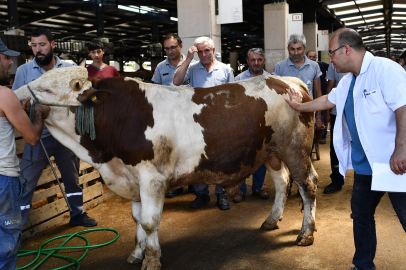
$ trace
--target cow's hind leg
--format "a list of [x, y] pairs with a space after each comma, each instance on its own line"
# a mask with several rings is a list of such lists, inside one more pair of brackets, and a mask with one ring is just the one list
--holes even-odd
[[282, 216], [284, 207], [286, 200], [289, 181], [289, 172], [285, 164], [276, 157], [272, 155], [265, 163], [266, 167], [270, 174], [273, 179], [275, 187], [275, 198], [273, 206], [270, 214], [264, 222], [260, 228], [264, 230], [269, 230], [278, 229], [277, 222], [282, 220]]
[[305, 246], [312, 245], [314, 241], [313, 233], [316, 231], [315, 220], [316, 202], [316, 198], [317, 184], [318, 176], [311, 162], [310, 163], [310, 172], [304, 182], [300, 181], [296, 181], [298, 184], [299, 191], [302, 197], [303, 203], [304, 214], [302, 226], [301, 230], [296, 240], [296, 244], [300, 246]]
[[144, 254], [146, 246], [147, 240], [147, 235], [141, 225], [141, 202], [132, 202], [132, 214], [135, 221], [137, 225], [137, 235], [135, 239], [135, 248], [134, 250], [129, 257], [128, 256], [127, 262], [131, 264], [137, 264], [142, 262], [144, 258]]

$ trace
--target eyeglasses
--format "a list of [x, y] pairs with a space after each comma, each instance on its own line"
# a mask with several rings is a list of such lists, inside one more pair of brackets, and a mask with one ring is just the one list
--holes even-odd
[[169, 47], [165, 47], [164, 49], [166, 52], [171, 50], [171, 51], [176, 49], [179, 45], [178, 43], [178, 45]]
[[345, 44], [336, 49], [328, 52], [328, 56], [331, 58], [333, 54], [333, 53], [342, 48], [346, 45]]

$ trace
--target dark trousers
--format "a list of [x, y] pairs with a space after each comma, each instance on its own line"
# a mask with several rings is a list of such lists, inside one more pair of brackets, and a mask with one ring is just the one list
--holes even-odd
[[336, 154], [333, 143], [334, 125], [335, 125], [336, 115], [330, 114], [330, 160], [332, 175], [331, 173], [330, 177], [332, 181], [335, 185], [341, 185], [341, 187], [344, 183], [344, 178], [339, 172], [339, 162], [337, 157]]
[[[63, 180], [67, 197], [72, 210], [70, 214], [72, 217], [83, 213], [83, 196], [82, 189], [79, 185], [79, 171], [80, 161], [73, 152], [61, 144], [51, 136], [42, 139], [42, 140], [49, 156], [49, 157], [54, 156], [56, 164]], [[33, 149], [33, 160], [34, 164], [20, 173], [20, 180], [22, 184], [26, 183], [21, 205], [22, 224], [24, 225], [27, 219], [33, 194], [41, 174], [43, 170], [48, 163], [45, 153], [40, 143], [37, 143], [34, 147], [26, 143], [21, 166], [21, 171], [31, 163], [31, 146]], [[26, 182], [22, 175], [28, 180]]]
[[[372, 191], [371, 189], [372, 175], [361, 175], [354, 173], [354, 183], [351, 201], [351, 208], [352, 212], [351, 217], [353, 220], [353, 229], [355, 249], [355, 253], [353, 259], [353, 263], [359, 270], [374, 270], [375, 266], [373, 262], [375, 256], [377, 243], [375, 222], [374, 218], [375, 210], [385, 192]], [[388, 192], [392, 205], [406, 233], [406, 193]]]

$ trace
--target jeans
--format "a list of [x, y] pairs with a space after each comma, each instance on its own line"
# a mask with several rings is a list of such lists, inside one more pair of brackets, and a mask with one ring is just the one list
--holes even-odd
[[[260, 168], [253, 174], [253, 178], [252, 191], [256, 191], [262, 188], [263, 185], [266, 172], [266, 168], [264, 164], [262, 164]], [[246, 194], [247, 192], [247, 187], [245, 181], [244, 181], [240, 189], [241, 193]]]
[[338, 185], [344, 185], [344, 177], [340, 174], [339, 169], [339, 162], [334, 148], [333, 141], [334, 128], [336, 117], [336, 115], [330, 114], [330, 162], [332, 174], [330, 176], [331, 179], [333, 184]]
[[[204, 194], [209, 195], [210, 193], [209, 189], [209, 185], [205, 184], [198, 184], [194, 185], [196, 193], [197, 194]], [[218, 195], [219, 195], [223, 194], [224, 190], [224, 189], [219, 186], [216, 185], [215, 188], [215, 194]]]
[[[49, 157], [54, 156], [56, 164], [60, 172], [65, 188], [65, 192], [68, 198], [68, 201], [72, 209], [71, 217], [82, 214], [83, 212], [83, 196], [82, 189], [79, 184], [79, 171], [80, 161], [73, 152], [64, 146], [51, 136], [42, 139], [44, 145], [48, 153]], [[20, 182], [24, 184], [26, 182], [22, 175], [27, 179], [26, 185], [21, 204], [21, 212], [23, 224], [26, 222], [28, 215], [32, 198], [39, 179], [41, 174], [48, 162], [48, 160], [39, 141], [34, 147], [26, 143], [21, 164]], [[32, 159], [34, 164], [23, 171], [24, 168], [31, 164], [31, 147], [33, 147], [33, 155]]]
[[11, 177], [0, 175], [0, 269], [5, 270], [13, 270], [16, 268], [17, 258], [17, 252], [21, 242], [21, 237], [22, 225], [20, 205], [22, 187], [18, 178], [19, 177]]
[[[371, 189], [372, 175], [361, 175], [354, 173], [354, 183], [351, 201], [351, 208], [352, 212], [351, 217], [353, 220], [353, 229], [355, 249], [355, 253], [353, 259], [353, 263], [357, 269], [364, 270], [372, 270], [376, 269], [373, 261], [375, 256], [377, 243], [375, 222], [374, 218], [375, 210], [385, 192], [372, 191]], [[406, 233], [406, 193], [388, 192], [392, 205]]]

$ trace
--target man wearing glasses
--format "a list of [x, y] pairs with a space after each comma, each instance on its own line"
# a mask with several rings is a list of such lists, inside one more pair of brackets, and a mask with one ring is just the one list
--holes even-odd
[[[181, 50], [183, 46], [181, 38], [175, 34], [171, 33], [164, 36], [163, 41], [164, 47], [167, 57], [166, 59], [158, 64], [155, 70], [152, 78], [152, 82], [168, 86], [175, 86], [173, 83], [173, 79], [176, 72], [186, 59], [185, 55], [181, 54]], [[166, 198], [173, 198], [179, 195], [183, 192], [183, 187], [170, 191], [166, 194]], [[194, 193], [194, 186], [190, 184], [188, 188], [189, 192]], [[187, 86], [188, 82], [185, 82], [183, 84]], [[192, 64], [197, 61], [192, 60]]]
[[[215, 59], [214, 56], [215, 49], [213, 40], [207, 37], [200, 37], [195, 40], [194, 45], [188, 50], [188, 54], [186, 59], [176, 73], [173, 79], [174, 85], [182, 85], [185, 81], [190, 80], [190, 87], [211, 87], [234, 81], [234, 76], [231, 68]], [[208, 185], [204, 184], [197, 184], [195, 187], [197, 197], [191, 204], [191, 208], [199, 208], [206, 204], [210, 201], [209, 190]], [[217, 207], [221, 210], [226, 210], [230, 209], [230, 204], [227, 198], [226, 192], [220, 187], [216, 185], [215, 192], [217, 196]], [[190, 65], [196, 51], [200, 60], [199, 61]]]
[[88, 45], [88, 47], [89, 53], [93, 61], [92, 65], [87, 66], [89, 77], [93, 78], [96, 77], [101, 78], [116, 77], [120, 77], [119, 73], [115, 67], [113, 66], [108, 65], [103, 62], [103, 58], [105, 51], [104, 47], [104, 43], [99, 39], [96, 38], [91, 41]]
[[[353, 259], [354, 269], [376, 269], [373, 261], [375, 256], [377, 243], [375, 222], [374, 217], [376, 208], [385, 192], [371, 190], [372, 174], [372, 167], [374, 163], [383, 163], [388, 164], [393, 172], [398, 175], [406, 174], [406, 74], [400, 66], [387, 58], [375, 57], [365, 49], [361, 36], [354, 29], [342, 28], [334, 33], [329, 44], [329, 50], [330, 61], [339, 73], [351, 72], [342, 78], [339, 84], [329, 94], [307, 103], [299, 104], [300, 96], [291, 90], [287, 90], [291, 100], [285, 99], [293, 109], [307, 112], [329, 109], [336, 107], [337, 113], [333, 142], [339, 162], [339, 171], [345, 177], [347, 169], [354, 169], [354, 183], [352, 193], [351, 204], [355, 250]], [[405, 231], [406, 231], [406, 193], [398, 192], [387, 192], [393, 207]]]

